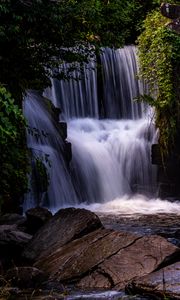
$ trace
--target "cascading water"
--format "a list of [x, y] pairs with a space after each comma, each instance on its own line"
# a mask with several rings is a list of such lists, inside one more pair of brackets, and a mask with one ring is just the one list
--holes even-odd
[[64, 145], [55, 123], [50, 112], [50, 108], [48, 102], [46, 102], [44, 98], [34, 91], [29, 91], [26, 96], [24, 103], [24, 115], [26, 116], [31, 133], [27, 135], [27, 144], [29, 149], [31, 149], [32, 155], [33, 165], [35, 165], [37, 159], [44, 164], [47, 169], [47, 172], [50, 179], [47, 193], [41, 186], [43, 182], [34, 182], [35, 178], [30, 178], [31, 184], [30, 182], [31, 190], [25, 197], [24, 210], [31, 207], [38, 205], [36, 204], [51, 207], [52, 209], [56, 209], [58, 205], [65, 206], [66, 204], [73, 205], [78, 203], [66, 163], [64, 159]]
[[137, 79], [138, 69], [136, 54], [136, 48], [132, 46], [133, 47], [127, 47], [114, 51], [108, 48], [103, 50], [101, 56], [102, 67], [103, 77], [103, 89], [104, 109], [106, 118], [127, 119], [136, 119], [140, 118], [145, 114], [146, 108], [144, 104], [135, 102], [134, 99], [145, 92], [145, 88], [142, 81]]
[[[66, 120], [68, 127], [68, 139], [72, 144], [72, 153], [73, 157], [68, 171], [63, 160], [61, 153], [62, 146], [57, 138], [53, 139], [51, 147], [49, 143], [43, 141], [36, 143], [30, 138], [29, 143], [31, 148], [37, 148], [49, 154], [53, 165], [49, 170], [51, 182], [48, 193], [50, 201], [50, 207], [57, 209], [63, 206], [76, 205], [93, 205], [97, 208], [97, 203], [101, 203], [101, 207], [109, 210], [113, 207], [117, 208], [124, 213], [130, 211], [137, 200], [136, 194], [145, 195], [152, 198], [155, 194], [156, 188], [156, 168], [151, 163], [151, 145], [156, 141], [157, 135], [151, 117], [149, 117], [150, 109], [142, 103], [135, 103], [134, 99], [144, 92], [144, 84], [137, 79], [138, 68], [136, 58], [135, 47], [127, 47], [117, 50], [103, 49], [100, 57], [103, 83], [100, 92], [98, 84], [98, 76], [95, 62], [93, 61], [84, 66], [84, 76], [78, 81], [72, 79], [65, 81], [52, 80], [52, 88], [45, 90], [44, 95], [53, 101], [54, 105], [61, 108], [62, 112], [61, 118]], [[52, 137], [59, 134], [50, 123], [48, 114], [40, 102], [30, 99], [25, 106], [25, 113], [32, 127], [46, 128]], [[146, 196], [138, 196], [138, 211], [148, 203]], [[79, 71], [74, 71], [73, 77], [79, 77]], [[38, 120], [34, 125], [33, 117]], [[156, 201], [157, 211], [160, 206]], [[63, 66], [68, 69], [68, 64]]]

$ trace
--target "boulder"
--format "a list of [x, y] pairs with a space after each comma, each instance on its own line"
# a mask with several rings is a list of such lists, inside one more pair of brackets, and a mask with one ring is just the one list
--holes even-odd
[[46, 256], [53, 251], [55, 246], [55, 249], [60, 247], [75, 239], [77, 239], [97, 229], [102, 227], [101, 221], [99, 219], [94, 213], [84, 209], [67, 208], [60, 210], [42, 227], [39, 230], [35, 235], [23, 253], [24, 257], [30, 260], [37, 260], [38, 257], [43, 257], [45, 254]]
[[0, 225], [0, 272], [3, 273], [4, 269], [11, 267], [12, 263], [17, 263], [20, 261], [22, 261], [21, 254], [24, 249], [24, 248], [28, 243], [31, 240], [32, 236], [19, 230], [16, 225]]
[[36, 268], [32, 267], [14, 267], [16, 268], [9, 269], [6, 274], [5, 279], [13, 286], [15, 286], [21, 288], [35, 288], [41, 285], [44, 280], [46, 279], [43, 273], [43, 272]]
[[53, 280], [56, 278], [60, 281], [66, 281], [75, 279], [85, 274], [93, 268], [100, 264], [107, 258], [114, 254], [123, 246], [127, 246], [133, 242], [138, 237], [131, 234], [127, 234], [124, 232], [119, 233], [108, 229], [99, 229], [79, 239], [73, 241], [62, 247], [57, 246], [57, 248], [48, 256], [38, 260], [35, 264], [36, 267], [40, 268], [50, 275]]
[[24, 217], [21, 215], [13, 213], [14, 214], [7, 214], [0, 216], [0, 225], [14, 225], [16, 224], [18, 226], [24, 224], [25, 220], [26, 220], [25, 217]]
[[39, 207], [34, 207], [36, 208], [32, 208], [26, 211], [27, 222], [26, 223], [28, 233], [33, 234], [35, 234], [47, 221], [51, 219], [52, 215], [52, 214], [47, 208]]
[[166, 3], [162, 3], [161, 6], [161, 14], [166, 17], [171, 19], [175, 19], [180, 18], [180, 5]]
[[[164, 238], [157, 236], [146, 236], [137, 238], [128, 246], [124, 246], [121, 242], [121, 247], [119, 251], [114, 255], [106, 259], [100, 264], [98, 266], [95, 271], [85, 277], [79, 282], [78, 286], [82, 288], [95, 288], [98, 274], [101, 274], [101, 278], [106, 284], [107, 278], [108, 278], [112, 288], [119, 289], [117, 290], [124, 289], [125, 285], [134, 278], [138, 276], [142, 276], [150, 273], [157, 269], [163, 262], [173, 259], [174, 256], [176, 256], [179, 249], [173, 245], [167, 242]], [[103, 281], [101, 281], [100, 285], [103, 285]], [[102, 274], [105, 278], [103, 280]], [[93, 275], [93, 281], [91, 280]]]
[[180, 34], [180, 17], [178, 20], [174, 20], [171, 22], [167, 24], [167, 27], [172, 30], [179, 34]]
[[180, 5], [166, 3], [162, 3], [161, 8], [161, 14], [166, 17], [172, 19], [172, 22], [168, 23], [167, 26], [170, 29], [180, 34]]
[[176, 263], [161, 269], [157, 271], [142, 277], [134, 280], [127, 286], [127, 290], [131, 292], [131, 293], [135, 293], [137, 292], [139, 293], [155, 295], [160, 296], [161, 299], [180, 299], [180, 262]]
[[152, 272], [165, 261], [170, 260], [171, 256], [176, 255], [180, 250], [176, 247], [168, 242], [163, 238], [159, 236], [141, 236], [136, 234], [124, 232], [125, 231], [119, 232], [113, 230], [101, 228], [89, 234], [71, 242], [63, 246], [56, 245], [51, 254], [39, 259], [35, 264], [36, 267], [42, 269], [45, 273], [49, 275], [50, 280], [64, 283], [69, 282], [78, 282], [77, 286], [84, 289], [108, 288], [123, 289], [127, 283], [137, 276], [142, 276]]
[[13, 247], [24, 248], [27, 243], [31, 240], [32, 236], [19, 230], [18, 230], [16, 225], [0, 225], [0, 245], [1, 249], [3, 246]]

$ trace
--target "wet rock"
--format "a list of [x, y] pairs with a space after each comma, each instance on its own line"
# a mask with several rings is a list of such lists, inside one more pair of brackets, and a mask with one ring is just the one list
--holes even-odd
[[116, 253], [122, 246], [126, 246], [132, 243], [132, 242], [138, 237], [130, 234], [114, 232], [114, 231], [106, 229], [99, 229], [79, 239], [75, 240], [68, 244], [63, 247], [58, 246], [50, 255], [39, 260], [35, 265], [36, 266], [43, 269], [46, 272], [51, 275], [51, 278], [56, 279], [60, 281], [70, 280], [81, 276], [90, 270], [110, 256]]
[[32, 236], [19, 230], [18, 230], [16, 225], [1, 225], [0, 228], [0, 247], [7, 246], [12, 247], [10, 246], [15, 247], [24, 248], [30, 240], [31, 240]]
[[26, 211], [27, 220], [26, 224], [28, 233], [33, 234], [35, 234], [47, 221], [51, 219], [52, 215], [52, 214], [48, 209], [41, 207], [35, 207], [37, 208], [32, 208]]
[[95, 271], [93, 273], [87, 276], [86, 276], [80, 280], [80, 281], [76, 286], [79, 288], [83, 289], [87, 289], [88, 286], [88, 289], [94, 289], [94, 287], [98, 288], [99, 289], [111, 289], [113, 285], [111, 281], [111, 278], [102, 273], [103, 274], [99, 273], [101, 272]]
[[180, 216], [175, 214], [167, 214], [163, 213], [146, 215], [135, 215], [130, 218], [126, 216], [110, 215], [105, 214], [101, 213], [99, 216], [102, 223], [106, 228], [111, 228], [115, 230], [133, 232], [142, 235], [148, 234], [156, 235], [160, 235], [167, 239], [177, 239], [176, 243], [177, 245], [180, 241], [179, 227], [180, 221]]
[[180, 18], [180, 5], [171, 4], [167, 3], [162, 3], [161, 7], [161, 11], [162, 15], [166, 17], [171, 19], [175, 19]]
[[87, 210], [83, 209], [68, 208], [60, 210], [40, 229], [36, 234], [25, 250], [23, 256], [30, 260], [36, 260], [40, 256], [48, 255], [48, 253], [52, 253], [54, 248], [60, 247], [67, 243], [99, 228], [103, 226], [102, 225], [98, 217], [93, 213]]
[[179, 34], [180, 34], [180, 18], [179, 18], [175, 20], [174, 20], [168, 24], [167, 25], [168, 28], [174, 31]]
[[0, 216], [0, 225], [18, 225], [16, 226], [23, 224], [24, 224], [25, 220], [26, 220], [25, 217], [21, 216], [23, 215], [15, 214], [16, 213], [12, 214], [7, 214]]
[[156, 295], [161, 297], [161, 299], [180, 299], [180, 262], [178, 262], [174, 264], [166, 267], [143, 277], [133, 280], [131, 284], [128, 285], [127, 290], [131, 292], [136, 293], [136, 292], [146, 294]]
[[[168, 260], [170, 255], [172, 260], [177, 254], [178, 248], [168, 243], [165, 239], [158, 236], [145, 236], [134, 240], [134, 242], [127, 247], [123, 247], [114, 255], [113, 255], [97, 266], [96, 272], [104, 275], [105, 282], [107, 277], [110, 282], [112, 287], [118, 289], [123, 289], [128, 282], [133, 278], [137, 276], [142, 276], [146, 274], [153, 272], [162, 262]], [[82, 279], [78, 285], [84, 288], [88, 288], [89, 282], [89, 275]], [[94, 270], [90, 276], [95, 275]], [[93, 283], [91, 281], [91, 287], [93, 287]]]
[[121, 232], [105, 229], [99, 229], [79, 239], [75, 240], [68, 244], [61, 247], [57, 246], [50, 255], [38, 260], [35, 265], [49, 275], [50, 281], [69, 282], [78, 281], [78, 287], [85, 289], [92, 288], [108, 288], [123, 289], [127, 283], [137, 276], [142, 276], [150, 273], [156, 269], [160, 264], [174, 255], [180, 250], [173, 245], [167, 242], [164, 238], [157, 236], [141, 236], [125, 232]]
[[31, 240], [32, 236], [23, 232], [18, 229], [16, 225], [0, 225], [0, 272], [3, 273], [3, 270], [10, 267], [12, 264], [22, 260], [21, 258], [21, 254], [24, 249], [24, 248], [28, 243]]
[[6, 274], [5, 279], [10, 282], [11, 285], [14, 286], [21, 288], [35, 288], [37, 287], [46, 279], [44, 274], [43, 273], [43, 272], [36, 268], [32, 267], [14, 267], [16, 268], [9, 269]]

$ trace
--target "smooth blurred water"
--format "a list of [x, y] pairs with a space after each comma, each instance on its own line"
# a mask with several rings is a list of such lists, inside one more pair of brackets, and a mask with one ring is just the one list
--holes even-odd
[[156, 136], [153, 124], [148, 123], [146, 119], [132, 120], [106, 120], [84, 119], [76, 119], [68, 122], [68, 138], [72, 144], [72, 149], [73, 157], [71, 167], [73, 176], [72, 176], [80, 202], [92, 203], [97, 202], [103, 203], [127, 195], [131, 196], [135, 193], [142, 193], [148, 195], [154, 195], [156, 188], [156, 168], [151, 165], [151, 145]]
[[[136, 55], [136, 49], [133, 45], [122, 49], [114, 50], [107, 48], [103, 49], [100, 56], [101, 64], [102, 87], [98, 85], [99, 75], [97, 71], [95, 58], [90, 60], [89, 64], [85, 64], [83, 74], [77, 70], [73, 72], [73, 77], [77, 78], [81, 76], [81, 80], [52, 80], [52, 87], [44, 92], [45, 96], [51, 99], [55, 106], [60, 107], [62, 111], [61, 118], [66, 120], [68, 127], [68, 140], [72, 145], [72, 160], [68, 168], [64, 160], [64, 144], [60, 137], [55, 123], [49, 113], [46, 105], [35, 95], [30, 94], [26, 97], [24, 111], [30, 126], [48, 134], [46, 137], [42, 136], [37, 139], [33, 135], [28, 136], [28, 145], [34, 152], [36, 156], [40, 153], [48, 153], [52, 167], [47, 166], [50, 179], [50, 184], [48, 190], [48, 202], [42, 199], [41, 204], [46, 204], [51, 210], [55, 211], [61, 207], [85, 205], [90, 209], [110, 212], [131, 214], [136, 213], [175, 212], [179, 211], [179, 205], [157, 199], [157, 186], [156, 182], [157, 168], [151, 164], [151, 145], [157, 142], [157, 132], [154, 125], [152, 109], [145, 104], [133, 100], [141, 94], [147, 93], [148, 89], [142, 81], [138, 80], [138, 65]], [[33, 195], [26, 201], [32, 207], [36, 202]], [[66, 70], [69, 66], [67, 63], [62, 67]]]

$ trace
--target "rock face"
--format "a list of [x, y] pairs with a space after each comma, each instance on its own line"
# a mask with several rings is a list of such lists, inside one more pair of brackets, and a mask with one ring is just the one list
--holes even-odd
[[134, 293], [139, 292], [141, 293], [154, 294], [163, 298], [162, 299], [166, 297], [172, 299], [180, 299], [180, 262], [174, 264], [159, 270], [143, 277], [139, 278], [135, 280], [128, 286], [128, 290], [129, 290]]
[[142, 276], [150, 273], [156, 269], [162, 262], [178, 251], [178, 248], [167, 242], [164, 238], [157, 236], [141, 236], [125, 232], [121, 232], [105, 229], [99, 229], [83, 237], [73, 241], [61, 247], [57, 244], [52, 253], [39, 259], [35, 264], [36, 267], [41, 269], [49, 276], [51, 281], [68, 282], [78, 281], [78, 287], [85, 288], [108, 288], [123, 289], [127, 283], [137, 276]]
[[84, 235], [101, 227], [103, 227], [98, 217], [93, 213], [87, 210], [83, 209], [67, 208], [68, 209], [63, 209], [56, 213], [36, 234], [23, 253], [24, 257], [30, 260], [36, 260], [40, 256], [48, 255], [48, 253], [52, 253], [55, 246], [55, 250], [56, 249], [67, 243]]

